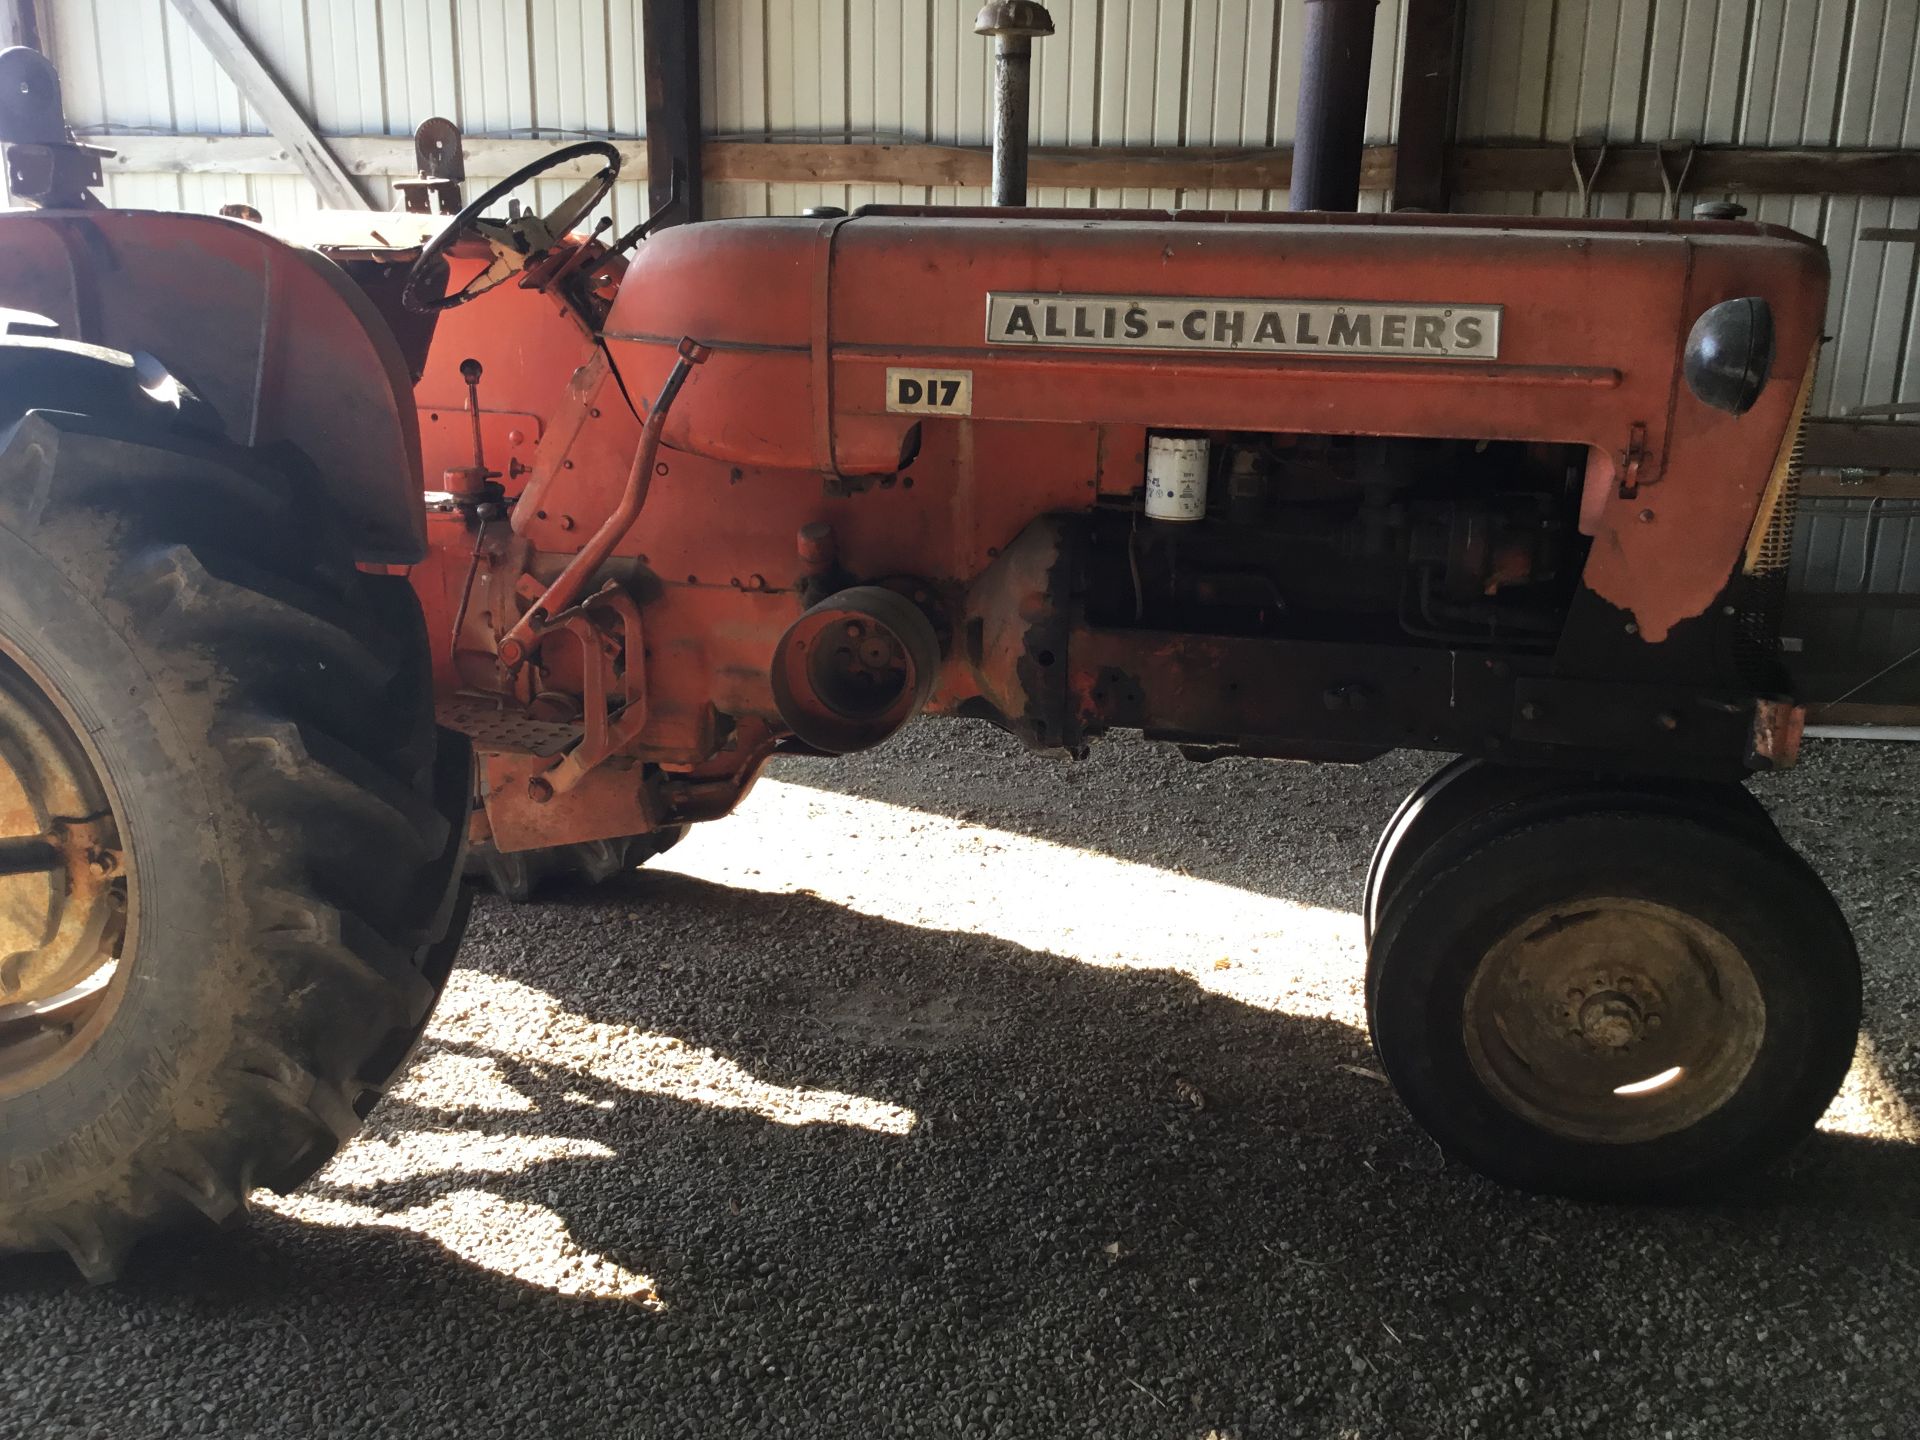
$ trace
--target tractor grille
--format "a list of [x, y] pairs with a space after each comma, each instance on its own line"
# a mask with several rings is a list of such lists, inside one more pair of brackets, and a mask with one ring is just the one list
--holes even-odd
[[1802, 474], [1806, 424], [1803, 406], [1796, 416], [1796, 422], [1769, 488], [1764, 523], [1750, 542], [1746, 560], [1746, 573], [1756, 577], [1784, 575], [1791, 561]]
[[1761, 694], [1778, 691], [1785, 683], [1779, 660], [1779, 634], [1787, 590], [1788, 570], [1792, 557], [1805, 442], [1806, 412], [1814, 380], [1815, 364], [1810, 360], [1784, 439], [1749, 535], [1740, 574], [1734, 585], [1736, 613], [1736, 655], [1743, 677]]

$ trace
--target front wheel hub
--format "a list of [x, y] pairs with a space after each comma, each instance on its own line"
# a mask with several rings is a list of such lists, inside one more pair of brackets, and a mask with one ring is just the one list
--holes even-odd
[[1618, 1050], [1631, 1046], [1644, 1032], [1645, 1018], [1631, 997], [1610, 990], [1588, 998], [1581, 1007], [1579, 1014], [1579, 1032], [1586, 1041], [1597, 1048]]
[[1743, 1083], [1765, 1037], [1766, 1013], [1755, 976], [1740, 949], [1718, 929], [1674, 907], [1638, 898], [1601, 896], [1555, 905], [1528, 918], [1494, 945], [1467, 988], [1464, 1019], [1468, 1056], [1479, 1079], [1505, 1106], [1564, 1138], [1619, 1143], [1653, 1139], [1691, 1127], [1724, 1105]]

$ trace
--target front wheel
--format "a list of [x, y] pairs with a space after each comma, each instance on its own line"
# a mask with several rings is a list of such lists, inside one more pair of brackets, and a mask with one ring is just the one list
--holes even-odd
[[1480, 845], [1395, 899], [1375, 940], [1369, 1017], [1378, 1056], [1404, 1103], [1446, 1151], [1484, 1173], [1522, 1188], [1607, 1200], [1673, 1200], [1713, 1191], [1773, 1161], [1807, 1134], [1839, 1090], [1854, 1054], [1861, 1009], [1858, 953], [1826, 886], [1781, 841], [1760, 831], [1654, 811], [1582, 812], [1525, 826]]
[[1625, 803], [1641, 809], [1656, 808], [1700, 819], [1775, 833], [1767, 810], [1743, 784], [1639, 776], [1613, 776], [1501, 764], [1464, 755], [1448, 763], [1409, 793], [1384, 829], [1369, 861], [1361, 909], [1364, 939], [1371, 945], [1384, 913], [1412, 877], [1437, 864], [1445, 864], [1504, 827], [1578, 810], [1605, 809]]

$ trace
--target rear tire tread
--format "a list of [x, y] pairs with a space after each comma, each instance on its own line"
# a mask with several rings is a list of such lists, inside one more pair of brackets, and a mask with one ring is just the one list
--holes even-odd
[[[259, 454], [155, 430], [151, 447], [115, 439], [117, 468], [61, 466], [59, 430], [29, 416], [5, 454], [44, 438], [50, 475], [28, 464], [25, 485], [0, 456], [0, 521], [60, 571], [142, 658], [160, 699], [207, 728], [197, 772], [216, 810], [202, 824], [221, 839], [226, 888], [243, 915], [223, 944], [238, 957], [218, 994], [233, 1006], [222, 1050], [184, 1067], [146, 1134], [129, 1151], [99, 1159], [100, 1177], [77, 1203], [68, 1182], [0, 1213], [0, 1251], [64, 1250], [89, 1281], [109, 1280], [140, 1236], [192, 1223], [231, 1224], [256, 1184], [284, 1190], [303, 1181], [361, 1129], [366, 1098], [383, 1092], [418, 1041], [445, 977], [462, 909], [444, 901], [461, 874], [471, 773], [464, 740], [434, 731], [425, 626], [406, 580], [358, 573], [341, 538], [289, 502], [299, 478], [267, 474]], [[206, 455], [205, 475], [181, 480], [182, 454]]]

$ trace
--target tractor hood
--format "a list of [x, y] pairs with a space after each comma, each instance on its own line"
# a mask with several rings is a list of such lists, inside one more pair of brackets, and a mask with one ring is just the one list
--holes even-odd
[[[1824, 251], [1790, 230], [1731, 223], [1664, 224], [1420, 216], [1190, 216], [984, 211], [867, 212], [850, 218], [727, 221], [674, 229], [648, 242], [625, 279], [607, 325], [611, 349], [634, 392], [657, 390], [684, 335], [713, 348], [670, 414], [666, 444], [732, 464], [812, 473], [843, 489], [907, 468], [934, 426], [958, 427], [945, 441], [970, 453], [975, 422], [1100, 427], [1099, 455], [1144, 452], [1147, 429], [1455, 438], [1581, 444], [1589, 454], [1580, 525], [1594, 542], [1586, 580], [1600, 597], [1630, 610], [1651, 639], [1710, 604], [1750, 545], [1749, 526], [1790, 469], [1791, 436], [1818, 347], [1827, 286]], [[1689, 345], [1707, 312], [1730, 302], [1740, 332]], [[1683, 375], [1688, 365], [1714, 382], [1704, 397]]]
[[[1661, 468], [1685, 336], [1707, 307], [1736, 297], [1763, 296], [1773, 310], [1778, 357], [1760, 405], [1782, 423], [1816, 345], [1824, 302], [1825, 256], [1806, 238], [1774, 227], [1720, 223], [1669, 225], [1435, 217], [1095, 217], [1073, 212], [876, 212], [850, 218], [724, 221], [669, 230], [642, 247], [608, 322], [608, 336], [628, 381], [655, 386], [684, 334], [718, 352], [678, 402], [667, 443], [730, 462], [859, 475], [899, 469], [914, 426], [929, 417], [1362, 434], [1431, 435], [1580, 442], [1605, 452], [1624, 450], [1630, 425], [1644, 424], [1642, 479]], [[928, 379], [950, 374], [962, 384], [927, 391]], [[1490, 385], [1510, 396], [1490, 405]]]

